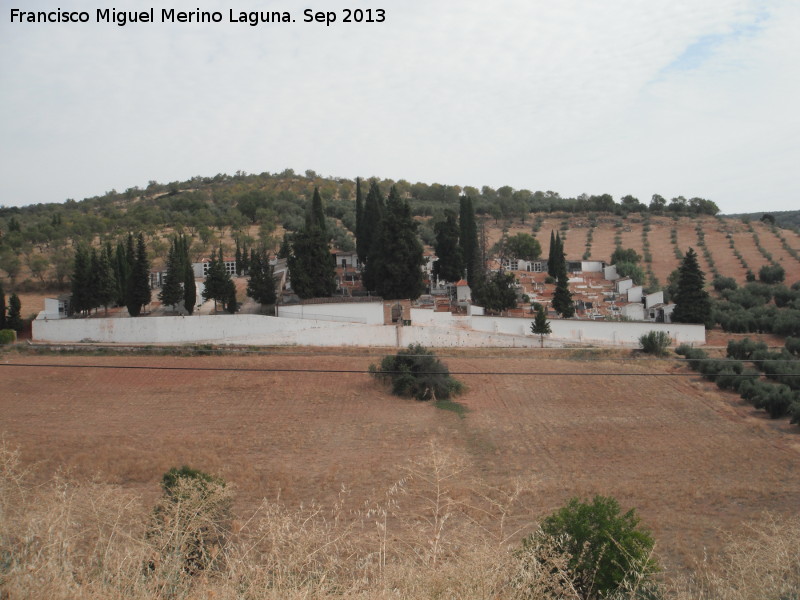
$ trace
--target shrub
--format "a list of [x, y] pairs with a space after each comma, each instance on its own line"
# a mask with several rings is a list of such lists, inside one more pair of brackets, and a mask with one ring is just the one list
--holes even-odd
[[597, 495], [588, 503], [572, 497], [568, 504], [543, 520], [540, 532], [523, 539], [523, 549], [542, 544], [542, 540], [547, 540], [557, 549], [569, 556], [568, 575], [572, 580], [572, 584], [582, 599], [609, 597], [624, 586], [633, 577], [645, 579], [657, 570], [657, 565], [650, 555], [655, 542], [649, 531], [640, 526], [640, 520], [633, 508], [623, 514], [617, 501], [613, 498]]
[[727, 357], [742, 360], [750, 360], [755, 352], [769, 350], [766, 344], [762, 342], [758, 342], [754, 341], [749, 338], [745, 338], [742, 340], [737, 342], [732, 340], [729, 341], [727, 347]]
[[616, 264], [616, 270], [620, 277], [630, 277], [633, 281], [635, 285], [643, 285], [645, 278], [645, 274], [642, 268], [636, 264], [631, 262], [622, 262]]
[[463, 389], [463, 384], [450, 376], [448, 369], [432, 352], [420, 344], [412, 345], [393, 356], [385, 356], [378, 368], [374, 365], [370, 365], [370, 372], [381, 380], [390, 381], [392, 386], [392, 393], [399, 396], [413, 397], [419, 400], [445, 400], [460, 393]]
[[16, 331], [12, 329], [2, 329], [0, 332], [0, 345], [12, 344], [16, 342], [17, 336]]
[[163, 496], [153, 512], [153, 521], [148, 531], [148, 537], [161, 554], [149, 561], [148, 570], [152, 576], [160, 580], [172, 580], [181, 572], [194, 575], [217, 566], [223, 555], [222, 549], [225, 544], [230, 518], [231, 496], [222, 480], [200, 471], [184, 466], [180, 468], [173, 468], [164, 474], [162, 481]]
[[707, 354], [703, 350], [692, 347], [686, 344], [682, 344], [676, 348], [676, 353], [683, 356], [688, 359], [688, 364], [693, 370], [697, 370], [701, 362], [707, 358]]
[[644, 353], [662, 356], [667, 353], [667, 349], [671, 343], [671, 339], [667, 333], [663, 331], [651, 331], [639, 337], [639, 344]]
[[785, 277], [785, 271], [783, 267], [779, 265], [764, 265], [759, 271], [759, 280], [768, 284], [780, 283], [784, 281]]
[[738, 285], [735, 279], [730, 277], [717, 276], [713, 280], [712, 284], [714, 288], [717, 292], [721, 292], [724, 290], [734, 290], [738, 288]]
[[785, 349], [791, 354], [797, 357], [800, 357], [800, 338], [787, 337], [785, 341]]

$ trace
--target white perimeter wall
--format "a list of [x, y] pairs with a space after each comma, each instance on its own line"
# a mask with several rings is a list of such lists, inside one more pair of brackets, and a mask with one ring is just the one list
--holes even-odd
[[384, 324], [383, 302], [360, 302], [358, 303], [346, 303], [282, 305], [277, 306], [279, 317], [302, 319], [313, 319], [327, 321], [334, 321], [370, 324]]
[[[274, 345], [355, 346], [395, 347], [418, 343], [434, 347], [460, 346], [469, 347], [536, 347], [539, 339], [529, 331], [532, 319], [490, 317], [458, 317], [445, 313], [412, 310], [412, 326], [402, 327], [250, 315], [176, 316], [104, 319], [100, 318], [48, 320], [41, 316], [33, 322], [33, 340], [38, 341], [72, 343], [86, 341], [107, 343], [166, 344], [195, 343]], [[676, 343], [705, 344], [705, 331], [702, 325], [562, 320], [551, 320], [552, 334], [547, 339], [557, 342], [569, 342], [637, 346], [639, 337], [650, 331], [666, 331]]]

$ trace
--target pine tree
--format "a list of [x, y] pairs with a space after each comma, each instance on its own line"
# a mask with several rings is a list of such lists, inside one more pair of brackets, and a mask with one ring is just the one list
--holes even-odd
[[386, 299], [417, 299], [424, 290], [422, 267], [423, 263], [423, 248], [416, 235], [416, 225], [412, 217], [409, 205], [399, 197], [396, 188], [392, 185], [386, 205], [386, 213], [367, 259], [367, 268], [374, 291]]
[[23, 329], [24, 325], [21, 315], [21, 303], [19, 298], [16, 293], [12, 293], [9, 298], [8, 311], [5, 327], [9, 329], [13, 329], [19, 333]]
[[445, 220], [435, 224], [434, 230], [436, 235], [435, 250], [438, 259], [433, 266], [433, 274], [444, 281], [453, 282], [459, 281], [463, 276], [463, 263], [461, 251], [459, 244], [459, 227], [456, 221], [456, 215], [451, 211], [445, 211]]
[[181, 284], [185, 276], [182, 257], [179, 257], [178, 240], [173, 240], [171, 244], [167, 260], [166, 269], [166, 273], [161, 290], [157, 296], [164, 306], [176, 306], [184, 297], [184, 293]]
[[683, 259], [682, 263], [679, 269], [678, 288], [674, 300], [676, 306], [670, 317], [673, 322], [694, 323], [702, 323], [707, 324], [711, 319], [711, 304], [708, 292], [704, 288], [705, 277], [700, 269], [695, 251], [690, 247]]
[[551, 327], [546, 317], [544, 306], [540, 304], [537, 309], [535, 318], [531, 325], [531, 331], [532, 333], [540, 336], [541, 347], [544, 348], [544, 336], [552, 333]]
[[277, 297], [275, 283], [273, 275], [273, 269], [269, 262], [268, 256], [265, 251], [257, 252], [252, 250], [250, 262], [251, 263], [250, 274], [247, 289], [247, 295], [261, 305], [268, 305], [275, 304]]
[[356, 178], [356, 204], [355, 208], [356, 216], [356, 229], [355, 233], [356, 237], [356, 250], [360, 263], [364, 265], [366, 258], [366, 254], [364, 246], [364, 207], [361, 189], [361, 182], [360, 178]]
[[82, 314], [88, 311], [92, 307], [91, 292], [91, 262], [89, 250], [84, 244], [79, 244], [76, 250], [73, 269], [73, 273], [71, 279], [71, 293], [70, 308], [72, 313]]
[[6, 329], [7, 314], [7, 310], [5, 294], [3, 287], [0, 281], [0, 330]]
[[474, 289], [480, 286], [484, 276], [484, 268], [481, 250], [479, 244], [473, 204], [470, 196], [461, 196], [459, 203], [459, 225], [460, 231], [459, 240], [464, 268], [467, 270], [467, 280], [470, 286]]
[[[125, 303], [128, 311], [131, 316], [136, 317], [140, 315], [143, 307], [151, 302], [151, 292], [149, 284], [149, 261], [147, 257], [145, 241], [143, 233], [139, 233], [136, 242], [135, 257], [128, 280]], [[128, 240], [133, 240], [131, 235]]]

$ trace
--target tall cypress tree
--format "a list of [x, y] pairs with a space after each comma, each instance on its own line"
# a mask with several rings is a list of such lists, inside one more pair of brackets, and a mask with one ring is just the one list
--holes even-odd
[[212, 253], [211, 261], [209, 265], [204, 283], [204, 289], [202, 295], [204, 300], [213, 299], [215, 304], [215, 310], [216, 312], [218, 302], [226, 306], [230, 300], [230, 291], [229, 282], [231, 282], [230, 276], [225, 267], [222, 249], [221, 247], [218, 254]]
[[445, 214], [445, 220], [436, 224], [434, 228], [436, 239], [434, 246], [438, 259], [433, 266], [433, 274], [444, 281], [455, 282], [463, 278], [463, 266], [462, 253], [459, 243], [459, 227], [456, 221], [456, 214], [448, 210]]
[[265, 250], [259, 252], [251, 251], [250, 265], [251, 264], [247, 289], [247, 295], [262, 305], [268, 305], [275, 304], [277, 298], [272, 266], [269, 263], [269, 258]]
[[327, 233], [326, 219], [323, 208], [321, 197], [319, 193], [318, 187], [315, 186], [312, 200], [311, 209], [307, 214], [307, 229], [309, 225], [309, 219], [312, 226], [318, 227], [323, 236]]
[[386, 299], [417, 299], [424, 290], [422, 269], [423, 261], [423, 248], [416, 234], [416, 225], [412, 217], [408, 203], [400, 198], [396, 188], [392, 186], [387, 200], [385, 217], [381, 222], [379, 233], [373, 242], [373, 246], [367, 261], [367, 270], [374, 285], [373, 290]]
[[76, 249], [72, 275], [71, 280], [71, 292], [70, 309], [72, 313], [82, 314], [88, 311], [92, 306], [91, 295], [91, 260], [89, 250], [82, 242]]
[[360, 178], [356, 178], [356, 204], [355, 208], [356, 216], [356, 229], [355, 233], [356, 237], [356, 250], [359, 262], [363, 265], [366, 259], [366, 254], [364, 246], [364, 207], [361, 189], [361, 182]]
[[95, 262], [93, 253], [92, 260], [92, 291], [94, 295], [94, 300], [95, 306], [103, 306], [106, 314], [109, 305], [115, 302], [117, 293], [117, 284], [109, 253], [111, 248], [107, 248], [99, 253]]
[[115, 302], [117, 306], [123, 306], [125, 303], [127, 283], [130, 274], [126, 252], [126, 247], [122, 242], [118, 242], [115, 252], [114, 261], [114, 266], [116, 285], [116, 293]]
[[182, 265], [184, 271], [183, 282], [183, 298], [184, 306], [190, 316], [193, 313], [196, 302], [196, 287], [194, 271], [191, 263], [189, 251], [190, 243], [183, 234], [179, 239], [180, 252]]
[[385, 210], [383, 199], [377, 183], [374, 179], [370, 184], [370, 188], [365, 202], [364, 213], [362, 221], [362, 245], [364, 256], [363, 262], [366, 266], [363, 276], [363, 280], [364, 286], [368, 289], [375, 289], [375, 283], [372, 279], [372, 273], [374, 273], [374, 269], [369, 269], [369, 262], [371, 259], [373, 251], [373, 242], [379, 233]]
[[293, 291], [301, 298], [324, 297], [331, 296], [336, 289], [335, 276], [335, 268], [328, 244], [328, 239], [325, 229], [324, 213], [318, 191], [315, 191], [314, 201], [306, 216], [306, 227], [292, 236], [291, 251], [287, 261]]
[[557, 232], [554, 239], [553, 262], [553, 270], [557, 281], [552, 303], [554, 310], [564, 318], [569, 318], [575, 315], [575, 310], [571, 292], [568, 285], [568, 275], [563, 247], [559, 234]]
[[479, 244], [475, 215], [472, 199], [468, 196], [461, 196], [459, 203], [459, 226], [460, 230], [459, 241], [461, 249], [463, 264], [467, 271], [467, 279], [470, 286], [475, 289], [479, 286], [483, 278], [483, 262]]
[[158, 296], [163, 305], [168, 306], [175, 306], [185, 297], [181, 285], [185, 275], [185, 271], [183, 264], [182, 256], [179, 257], [178, 240], [174, 239], [171, 243], [166, 266], [166, 273], [163, 284]]
[[0, 329], [6, 329], [6, 317], [7, 311], [5, 294], [1, 281], [0, 284]]
[[9, 298], [8, 307], [8, 312], [6, 320], [6, 328], [15, 330], [19, 333], [24, 327], [24, 323], [21, 314], [21, 302], [16, 293], [12, 293]]
[[677, 292], [674, 299], [676, 305], [670, 319], [674, 322], [695, 323], [708, 323], [711, 319], [711, 304], [708, 292], [704, 288], [705, 277], [699, 266], [695, 251], [690, 247], [683, 259], [682, 263], [679, 269], [679, 276], [677, 286]]
[[[126, 306], [130, 315], [135, 317], [140, 315], [143, 307], [151, 302], [151, 292], [149, 284], [149, 261], [147, 257], [145, 241], [143, 233], [139, 233], [136, 242], [135, 257], [128, 281], [126, 297]], [[131, 235], [129, 239], [133, 239]]]
[[557, 250], [557, 244], [555, 240], [555, 235], [552, 229], [551, 232], [548, 257], [548, 274], [552, 277], [556, 278], [556, 272], [557, 266], [555, 258]]

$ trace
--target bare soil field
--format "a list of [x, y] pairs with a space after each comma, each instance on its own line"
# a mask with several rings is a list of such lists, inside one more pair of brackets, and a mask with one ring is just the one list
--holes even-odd
[[[720, 529], [731, 531], [766, 512], [794, 513], [800, 503], [800, 432], [785, 421], [769, 421], [733, 394], [723, 393], [670, 360], [619, 360], [627, 354], [570, 354], [500, 351], [455, 351], [444, 361], [469, 388], [458, 400], [467, 410], [464, 416], [424, 403], [394, 397], [364, 371], [382, 355], [350, 350], [325, 352], [297, 349], [257, 355], [199, 357], [36, 355], [4, 353], [1, 363], [32, 366], [0, 366], [4, 391], [0, 400], [0, 432], [8, 443], [19, 446], [25, 461], [44, 477], [64, 467], [77, 477], [95, 478], [130, 489], [150, 501], [158, 496], [160, 476], [171, 467], [185, 464], [220, 475], [235, 486], [239, 510], [255, 506], [261, 498], [282, 498], [286, 503], [334, 502], [344, 486], [355, 504], [373, 501], [404, 476], [404, 467], [429, 455], [432, 445], [463, 464], [450, 481], [451, 494], [469, 497], [477, 482], [507, 489], [519, 478], [532, 485], [514, 516], [516, 524], [527, 525], [577, 495], [605, 494], [616, 496], [624, 507], [636, 507], [655, 535], [668, 568], [682, 568], [703, 557], [703, 549], [720, 543]], [[326, 370], [331, 372], [290, 372], [286, 370]]]

